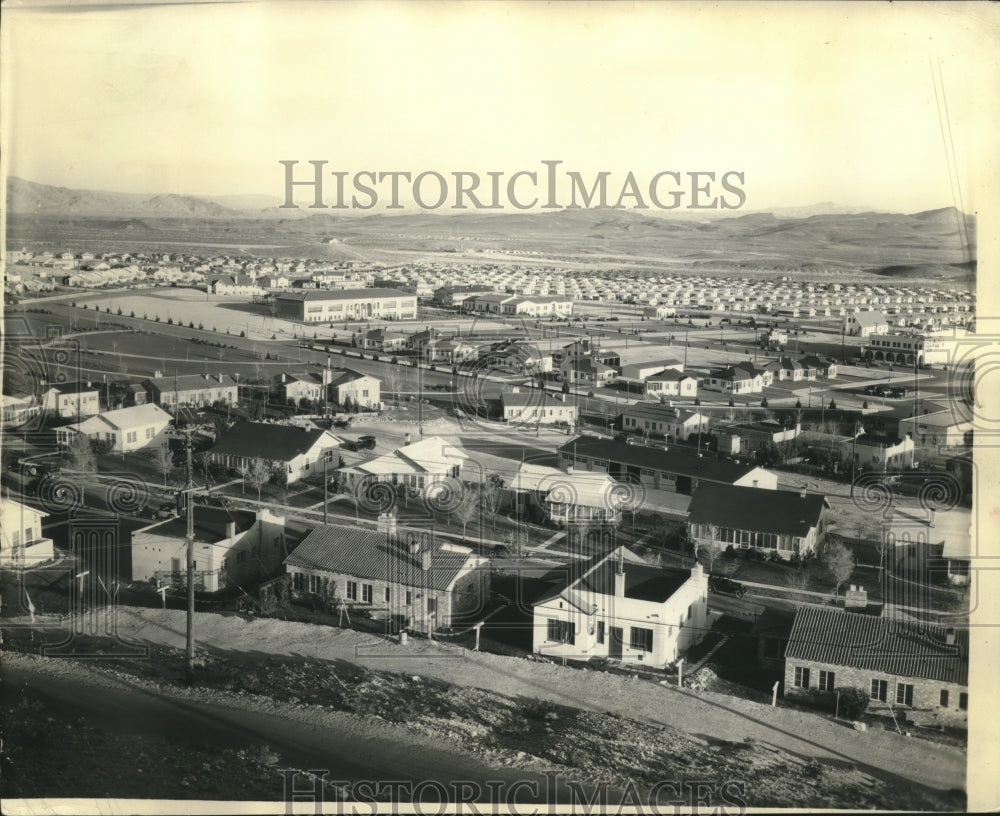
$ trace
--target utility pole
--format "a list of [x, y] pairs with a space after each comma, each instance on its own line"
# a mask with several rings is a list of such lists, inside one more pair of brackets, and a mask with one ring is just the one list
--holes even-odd
[[324, 493], [323, 508], [323, 522], [325, 526], [328, 522], [328, 478], [329, 450], [324, 455], [324, 474], [323, 479], [324, 483], [323, 488]]
[[195, 599], [194, 584], [195, 563], [194, 558], [194, 519], [192, 441], [193, 428], [185, 429], [186, 443], [187, 491], [186, 514], [187, 518], [186, 539], [187, 595], [186, 640], [186, 676], [188, 685], [194, 686], [194, 658], [193, 635], [194, 600]]

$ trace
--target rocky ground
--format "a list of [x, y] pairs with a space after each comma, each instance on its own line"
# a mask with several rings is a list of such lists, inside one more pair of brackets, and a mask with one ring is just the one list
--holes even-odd
[[[86, 683], [127, 683], [159, 694], [308, 719], [333, 711], [349, 713], [357, 722], [396, 732], [405, 740], [428, 739], [476, 757], [497, 768], [517, 768], [529, 772], [559, 771], [572, 778], [648, 790], [660, 780], [738, 780], [745, 785], [744, 799], [749, 806], [903, 809], [946, 809], [963, 807], [963, 795], [873, 777], [849, 763], [820, 762], [748, 739], [740, 741], [708, 739], [665, 727], [527, 697], [505, 695], [415, 675], [378, 670], [350, 663], [268, 656], [256, 659], [198, 653], [198, 687], [187, 689], [182, 682], [182, 652], [171, 647], [151, 646], [149, 659], [112, 662], [43, 658], [31, 653], [38, 647], [21, 640], [26, 652], [9, 658]], [[209, 751], [194, 745], [181, 745], [141, 733], [119, 737], [55, 716], [37, 701], [22, 700], [4, 707], [3, 788], [4, 796], [69, 795], [243, 799], [274, 798], [274, 770], [280, 758], [266, 746], [248, 746], [245, 750]], [[53, 767], [61, 768], [56, 782], [50, 776]]]

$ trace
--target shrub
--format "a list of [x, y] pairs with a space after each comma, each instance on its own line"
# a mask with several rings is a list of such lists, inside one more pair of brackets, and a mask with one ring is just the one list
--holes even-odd
[[136, 317], [135, 316], [135, 312], [133, 311], [131, 311], [129, 316], [132, 318]]
[[194, 323], [195, 322], [191, 321], [189, 323], [189, 328], [194, 329], [195, 327]]
[[856, 687], [837, 687], [834, 692], [839, 693], [839, 706], [838, 710], [839, 716], [857, 721], [865, 712], [869, 704], [869, 695], [864, 689]]
[[168, 325], [172, 325], [173, 323], [172, 317], [169, 317], [168, 315], [167, 323]]
[[376, 353], [375, 352], [372, 356], [372, 360], [375, 361], [379, 361], [379, 355]]
[[[241, 330], [239, 335], [241, 338], [245, 338], [246, 337], [246, 333], [245, 330]], [[227, 332], [228, 334], [228, 329]]]
[[123, 312], [121, 308], [122, 307], [118, 307], [117, 312], [116, 312], [118, 316], [120, 316], [124, 313]]

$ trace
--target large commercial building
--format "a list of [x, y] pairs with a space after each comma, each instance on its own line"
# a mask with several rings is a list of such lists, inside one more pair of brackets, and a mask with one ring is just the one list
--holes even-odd
[[417, 298], [415, 294], [410, 294], [393, 289], [370, 288], [368, 289], [326, 290], [319, 289], [295, 292], [281, 292], [274, 295], [278, 317], [305, 322], [327, 322], [376, 319], [393, 320], [414, 319], [417, 315]]

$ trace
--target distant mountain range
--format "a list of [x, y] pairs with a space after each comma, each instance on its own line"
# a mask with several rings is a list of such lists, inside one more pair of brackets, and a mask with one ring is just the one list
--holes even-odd
[[25, 237], [35, 234], [78, 236], [82, 229], [92, 236], [104, 232], [141, 243], [193, 241], [209, 245], [274, 244], [302, 257], [338, 258], [374, 257], [380, 252], [514, 252], [608, 263], [619, 257], [635, 264], [681, 264], [688, 268], [754, 272], [760, 270], [837, 274], [839, 269], [861, 271], [882, 277], [943, 279], [975, 276], [976, 218], [950, 207], [911, 214], [888, 213], [827, 204], [705, 218], [702, 212], [627, 210], [584, 208], [540, 212], [509, 212], [404, 210], [397, 213], [352, 213], [280, 208], [278, 198], [259, 195], [208, 197], [169, 194], [149, 195], [68, 189], [12, 178], [7, 181], [8, 237], [18, 228]]

